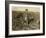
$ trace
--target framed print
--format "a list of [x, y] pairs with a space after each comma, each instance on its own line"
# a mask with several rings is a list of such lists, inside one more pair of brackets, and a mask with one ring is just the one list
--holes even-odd
[[5, 25], [6, 23], [5, 27], [6, 31], [5, 29], [5, 36], [8, 37], [16, 37], [21, 36], [19, 37], [24, 36], [31, 36], [44, 35], [45, 33], [45, 3], [39, 2], [24, 2], [20, 1], [22, 2], [18, 1], [5, 1]]

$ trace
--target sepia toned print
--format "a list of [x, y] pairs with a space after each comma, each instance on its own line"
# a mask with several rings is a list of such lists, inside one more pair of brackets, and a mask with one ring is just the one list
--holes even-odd
[[32, 7], [12, 7], [12, 29], [13, 31], [24, 30], [36, 30], [40, 29], [40, 8]]

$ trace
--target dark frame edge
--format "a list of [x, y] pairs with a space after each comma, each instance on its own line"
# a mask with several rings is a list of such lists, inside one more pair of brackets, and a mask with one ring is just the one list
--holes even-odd
[[8, 1], [5, 1], [5, 38], [8, 38]]
[[43, 3], [43, 35], [45, 35], [45, 3]]

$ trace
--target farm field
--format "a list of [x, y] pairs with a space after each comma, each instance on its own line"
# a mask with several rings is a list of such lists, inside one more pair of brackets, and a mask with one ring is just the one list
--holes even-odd
[[35, 12], [31, 11], [32, 12], [28, 11], [12, 11], [12, 30], [16, 31], [21, 30], [35, 30], [40, 29], [40, 13], [39, 12]]

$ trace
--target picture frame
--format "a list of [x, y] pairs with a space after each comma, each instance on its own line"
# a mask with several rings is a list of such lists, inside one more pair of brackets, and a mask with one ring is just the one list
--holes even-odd
[[[45, 3], [42, 2], [24, 2], [24, 1], [5, 1], [5, 37], [41, 36], [40, 35], [45, 35]], [[11, 10], [13, 10], [13, 11], [17, 9], [18, 10], [20, 11], [21, 10], [22, 11], [22, 9], [24, 10], [24, 9], [26, 9], [26, 11], [29, 11], [29, 7], [31, 11], [33, 11], [36, 12], [36, 10], [38, 11], [39, 10], [40, 11], [41, 10], [41, 12], [40, 12], [40, 19], [41, 21], [40, 21], [40, 29], [42, 29], [42, 30], [36, 30], [36, 31], [35, 30], [33, 31], [33, 30], [31, 31], [26, 30], [26, 31], [16, 31], [16, 32], [12, 32], [12, 31], [15, 31], [11, 29], [12, 26], [11, 25], [12, 25], [11, 23], [13, 23], [11, 19], [13, 19], [13, 15], [12, 14], [13, 14]], [[37, 7], [37, 8], [40, 7], [39, 9], [35, 9]], [[13, 8], [11, 9], [11, 7]], [[31, 9], [31, 7], [33, 8]], [[11, 17], [10, 15], [12, 15]], [[41, 19], [41, 18], [43, 18]], [[18, 5], [17, 5], [18, 4]], [[27, 9], [28, 9], [28, 10]], [[25, 16], [24, 16], [25, 17]], [[14, 27], [13, 27], [14, 28]], [[9, 30], [10, 29], [10, 30]], [[22, 30], [22, 29], [21, 30]]]

